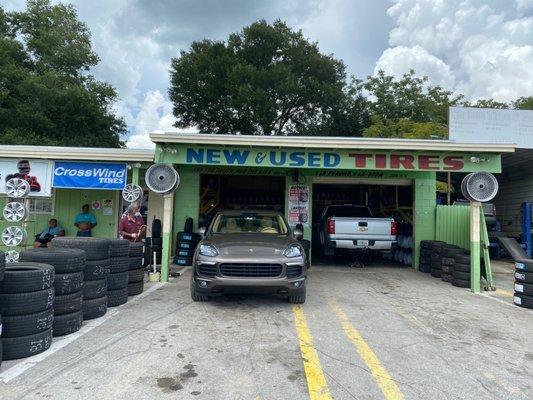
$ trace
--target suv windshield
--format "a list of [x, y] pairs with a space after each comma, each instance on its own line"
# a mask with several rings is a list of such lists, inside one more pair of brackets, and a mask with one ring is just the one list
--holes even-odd
[[279, 214], [258, 214], [254, 213], [228, 214], [223, 213], [216, 216], [213, 222], [211, 229], [212, 233], [260, 233], [283, 234], [287, 234], [288, 230], [284, 220]]
[[325, 216], [329, 218], [332, 217], [360, 218], [371, 218], [372, 214], [368, 208], [363, 206], [330, 206], [327, 210]]

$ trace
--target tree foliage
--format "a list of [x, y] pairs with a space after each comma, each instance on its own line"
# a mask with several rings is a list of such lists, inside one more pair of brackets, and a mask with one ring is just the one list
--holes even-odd
[[63, 4], [51, 5], [49, 0], [29, 0], [25, 11], [6, 13], [0, 6], [0, 144], [24, 144], [101, 147], [116, 147], [123, 146], [120, 136], [125, 133], [125, 122], [114, 115], [111, 107], [118, 97], [114, 88], [107, 83], [96, 80], [88, 72], [99, 60], [91, 47], [90, 34], [85, 24], [77, 19], [76, 11], [72, 6]]
[[294, 31], [281, 21], [269, 24], [263, 20], [246, 27], [239, 33], [231, 34], [226, 42], [205, 40], [193, 42], [189, 50], [181, 52], [180, 56], [172, 60], [170, 96], [173, 104], [178, 127], [196, 126], [201, 132], [235, 134], [276, 135], [311, 133], [311, 128], [345, 123], [348, 111], [352, 105], [346, 100], [344, 90], [346, 77], [344, 64], [331, 56], [320, 54], [316, 43], [311, 43], [299, 32]]

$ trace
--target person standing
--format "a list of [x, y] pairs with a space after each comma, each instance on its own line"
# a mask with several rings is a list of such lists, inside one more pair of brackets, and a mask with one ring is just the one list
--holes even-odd
[[127, 211], [125, 216], [122, 217], [119, 223], [119, 233], [123, 238], [132, 242], [136, 242], [141, 240], [145, 236], [146, 228], [143, 217], [138, 213], [138, 207], [130, 207]]
[[92, 236], [91, 231], [97, 224], [96, 218], [93, 214], [89, 212], [90, 206], [86, 204], [82, 206], [81, 213], [77, 214], [75, 218], [74, 224], [78, 229], [76, 236], [81, 237], [88, 237]]

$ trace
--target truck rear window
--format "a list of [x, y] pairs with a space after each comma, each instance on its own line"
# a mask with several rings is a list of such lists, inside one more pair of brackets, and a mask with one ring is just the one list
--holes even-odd
[[371, 218], [372, 214], [367, 207], [349, 206], [332, 206], [327, 209], [326, 213], [326, 217], [330, 218], [331, 217], [336, 217], [357, 218]]

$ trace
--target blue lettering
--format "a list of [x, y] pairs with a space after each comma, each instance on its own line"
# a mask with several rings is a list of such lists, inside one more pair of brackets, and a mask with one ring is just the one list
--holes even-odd
[[204, 161], [204, 150], [202, 149], [196, 150], [192, 148], [187, 148], [186, 157], [186, 162], [189, 163], [194, 163], [192, 162], [199, 163], [203, 163]]
[[290, 158], [291, 162], [290, 161], [289, 165], [295, 167], [300, 167], [305, 165], [305, 153], [301, 152], [294, 152], [290, 154]]
[[320, 153], [309, 153], [308, 156], [308, 166], [311, 167], [320, 167]]
[[280, 152], [280, 157], [279, 162], [276, 158], [276, 154], [278, 154], [274, 151], [271, 151], [270, 154], [270, 162], [272, 165], [277, 166], [284, 165], [286, 162], [287, 156], [286, 152]]
[[227, 150], [223, 150], [223, 153], [226, 160], [229, 165], [236, 163], [239, 165], [243, 165], [245, 164], [247, 159], [250, 152], [248, 150], [244, 151], [234, 150], [233, 151]]
[[340, 163], [340, 158], [339, 154], [333, 153], [324, 153], [324, 167], [331, 168], [338, 166]]
[[210, 164], [220, 164], [220, 150], [207, 149], [207, 163]]

